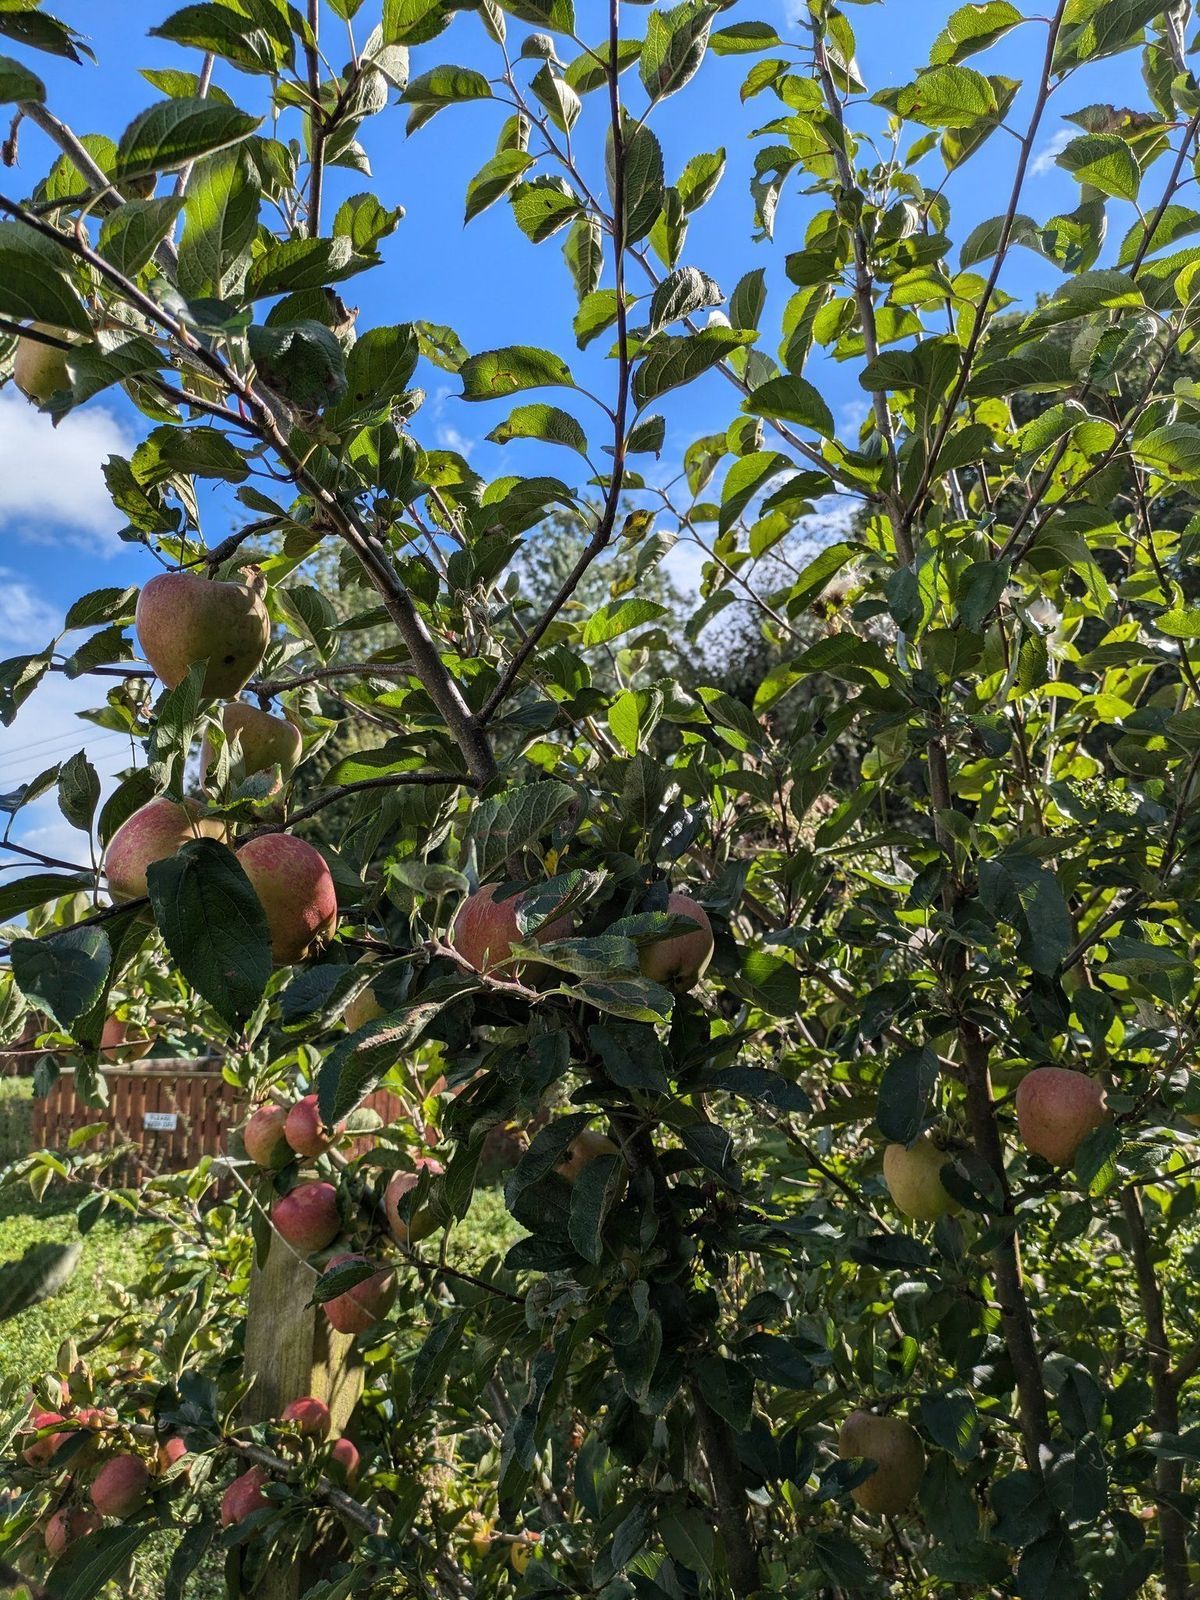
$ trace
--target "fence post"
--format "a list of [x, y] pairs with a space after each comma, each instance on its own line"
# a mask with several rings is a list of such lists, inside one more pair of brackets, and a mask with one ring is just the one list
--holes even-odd
[[[252, 1270], [245, 1335], [244, 1371], [254, 1382], [242, 1409], [245, 1421], [255, 1423], [277, 1419], [289, 1401], [309, 1394], [326, 1402], [331, 1412], [331, 1438], [342, 1435], [363, 1387], [363, 1367], [356, 1357], [353, 1337], [334, 1331], [321, 1308], [307, 1305], [318, 1274], [274, 1233], [264, 1262]], [[305, 1551], [296, 1563], [273, 1562], [252, 1590], [255, 1600], [297, 1600], [328, 1570], [330, 1551], [320, 1547]]]

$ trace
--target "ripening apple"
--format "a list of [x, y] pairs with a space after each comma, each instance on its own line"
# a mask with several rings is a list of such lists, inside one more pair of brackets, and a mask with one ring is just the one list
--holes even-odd
[[262, 1467], [252, 1467], [231, 1482], [225, 1490], [220, 1503], [220, 1520], [223, 1527], [239, 1524], [254, 1513], [268, 1508], [270, 1504], [262, 1491], [269, 1480], [269, 1474]]
[[673, 892], [668, 895], [666, 909], [669, 914], [688, 919], [697, 924], [696, 929], [640, 946], [638, 954], [640, 972], [644, 976], [679, 994], [690, 991], [702, 978], [713, 955], [714, 941], [711, 925], [706, 913], [696, 901], [681, 893]]
[[[295, 770], [302, 754], [303, 738], [299, 729], [292, 723], [237, 699], [222, 707], [221, 718], [226, 740], [231, 742], [236, 735], [240, 745], [242, 767], [247, 776], [279, 768], [282, 779], [287, 780]], [[215, 755], [207, 736], [201, 746], [201, 773], [206, 775]]]
[[328, 1405], [315, 1396], [302, 1396], [288, 1403], [281, 1415], [282, 1422], [293, 1424], [303, 1436], [327, 1437], [331, 1426], [331, 1415]]
[[1028, 1150], [1056, 1166], [1070, 1166], [1084, 1137], [1108, 1119], [1106, 1093], [1103, 1086], [1084, 1072], [1052, 1066], [1034, 1068], [1021, 1080], [1016, 1092], [1016, 1111], [1020, 1137]]
[[227, 831], [223, 823], [203, 816], [199, 808], [192, 802], [179, 803], [159, 796], [136, 810], [114, 833], [105, 852], [104, 865], [109, 891], [114, 902], [121, 903], [147, 895], [147, 868], [153, 863], [173, 856], [187, 841], [202, 837], [224, 839]]
[[915, 1430], [902, 1418], [876, 1415], [865, 1410], [855, 1410], [843, 1424], [837, 1441], [840, 1458], [867, 1458], [876, 1462], [876, 1469], [871, 1476], [851, 1491], [853, 1499], [865, 1511], [879, 1515], [896, 1515], [904, 1511], [918, 1492], [925, 1472], [926, 1458], [923, 1444]]
[[321, 854], [306, 842], [285, 833], [269, 833], [251, 839], [237, 851], [237, 857], [263, 907], [270, 932], [273, 962], [278, 967], [298, 962], [333, 935], [337, 920], [337, 897], [330, 869]]
[[[368, 1333], [387, 1315], [396, 1297], [397, 1285], [394, 1273], [385, 1268], [355, 1284], [348, 1290], [324, 1303], [325, 1314], [332, 1327], [344, 1334], [354, 1335]], [[328, 1270], [352, 1264], [370, 1264], [364, 1256], [348, 1253], [331, 1259]]]
[[90, 1497], [95, 1508], [101, 1515], [122, 1518], [130, 1516], [143, 1502], [149, 1483], [149, 1472], [141, 1458], [132, 1454], [124, 1453], [112, 1457], [102, 1466], [90, 1486]]
[[[17, 387], [26, 397], [40, 406], [45, 406], [54, 394], [72, 387], [66, 364], [67, 353], [62, 348], [22, 336], [17, 342], [14, 358], [13, 378]], [[41, 322], [34, 322], [32, 326], [34, 330], [56, 338], [64, 337], [63, 331]]]
[[599, 1157], [619, 1154], [619, 1148], [612, 1140], [592, 1129], [584, 1129], [569, 1145], [564, 1156], [556, 1166], [555, 1171], [571, 1185], [575, 1184], [586, 1167]]
[[433, 1158], [418, 1158], [415, 1164], [417, 1170], [412, 1172], [399, 1171], [393, 1174], [386, 1187], [384, 1201], [389, 1229], [395, 1241], [404, 1247], [427, 1237], [437, 1226], [436, 1219], [427, 1207], [411, 1215], [403, 1205], [404, 1198], [417, 1188], [422, 1170], [436, 1176], [444, 1171], [442, 1164]]
[[104, 1024], [101, 1034], [99, 1048], [101, 1056], [107, 1061], [118, 1062], [142, 1059], [150, 1052], [152, 1041], [147, 1030], [139, 1025], [127, 1023], [116, 1017], [109, 1017]]
[[208, 579], [192, 571], [160, 573], [141, 589], [135, 612], [135, 629], [145, 657], [166, 688], [176, 687], [196, 663], [207, 662], [202, 689], [207, 698], [230, 698], [238, 694], [261, 663], [270, 635], [270, 622], [264, 599], [266, 583], [261, 573], [254, 571], [249, 582], [221, 582]]
[[480, 1515], [477, 1514], [467, 1519], [466, 1527], [469, 1531], [469, 1542], [472, 1552], [478, 1557], [483, 1557], [490, 1553], [493, 1545], [492, 1524]]
[[312, 1254], [330, 1245], [341, 1230], [337, 1189], [331, 1184], [323, 1181], [302, 1183], [274, 1202], [270, 1213], [272, 1224], [287, 1243], [304, 1254]]
[[289, 1113], [287, 1107], [264, 1103], [255, 1110], [246, 1123], [242, 1135], [243, 1143], [247, 1156], [260, 1166], [269, 1170], [278, 1169], [291, 1159], [293, 1153], [285, 1135], [285, 1127]]
[[379, 1002], [371, 985], [367, 985], [357, 993], [344, 1009], [342, 1019], [348, 1032], [353, 1032], [385, 1014], [384, 1008]]
[[347, 1438], [341, 1437], [333, 1445], [330, 1452], [330, 1461], [335, 1470], [335, 1476], [340, 1476], [347, 1486], [353, 1486], [358, 1477], [360, 1466], [360, 1455], [355, 1445]]
[[101, 1519], [92, 1508], [80, 1506], [62, 1507], [47, 1522], [44, 1533], [45, 1548], [52, 1559], [56, 1560], [62, 1556], [68, 1548], [103, 1526]]
[[160, 1475], [166, 1474], [189, 1453], [184, 1439], [178, 1435], [172, 1435], [163, 1440], [158, 1446], [157, 1457], [157, 1470]]
[[886, 1147], [883, 1159], [884, 1178], [893, 1202], [899, 1211], [918, 1220], [929, 1221], [935, 1220], [956, 1208], [956, 1203], [941, 1181], [941, 1170], [950, 1157], [926, 1135], [922, 1135], [912, 1146], [894, 1142]]
[[[491, 973], [509, 960], [513, 944], [541, 944], [568, 937], [572, 924], [569, 914], [542, 925], [534, 934], [523, 935], [518, 927], [517, 914], [525, 896], [519, 892], [497, 901], [498, 885], [488, 884], [467, 896], [457, 910], [451, 930], [451, 943], [460, 956], [479, 973]], [[506, 970], [511, 977], [510, 966]]]
[[540, 1541], [540, 1534], [526, 1532], [510, 1543], [509, 1551], [511, 1567], [519, 1574], [524, 1574], [532, 1559], [537, 1545]]
[[331, 1132], [321, 1120], [316, 1094], [306, 1095], [288, 1110], [285, 1125], [285, 1136], [288, 1144], [295, 1153], [301, 1156], [314, 1158], [326, 1152], [331, 1146], [340, 1128]]
[[[40, 1467], [49, 1464], [58, 1448], [73, 1436], [71, 1431], [50, 1433], [35, 1439], [21, 1451], [22, 1459], [29, 1465]], [[32, 1413], [25, 1431], [33, 1433], [66, 1420], [60, 1413], [40, 1410]]]

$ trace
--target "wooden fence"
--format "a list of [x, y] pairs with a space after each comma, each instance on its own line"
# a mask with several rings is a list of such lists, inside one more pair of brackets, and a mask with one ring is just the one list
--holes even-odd
[[[121, 1148], [127, 1152], [117, 1168], [120, 1182], [133, 1185], [150, 1176], [190, 1169], [204, 1156], [225, 1154], [228, 1130], [243, 1121], [249, 1108], [243, 1095], [206, 1061], [161, 1060], [102, 1069], [110, 1100], [104, 1108], [88, 1105], [76, 1094], [74, 1069], [64, 1069], [48, 1093], [33, 1104], [33, 1148], [65, 1148], [72, 1133], [86, 1127], [105, 1125], [88, 1144], [88, 1150]], [[378, 1089], [363, 1102], [387, 1124], [401, 1115], [402, 1103], [388, 1091]], [[356, 1156], [374, 1142], [368, 1136], [353, 1140], [349, 1153]]]

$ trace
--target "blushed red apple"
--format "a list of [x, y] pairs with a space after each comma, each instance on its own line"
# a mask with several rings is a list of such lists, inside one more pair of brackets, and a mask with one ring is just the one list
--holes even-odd
[[332, 1184], [320, 1180], [300, 1184], [274, 1202], [271, 1211], [271, 1222], [285, 1241], [304, 1254], [312, 1254], [331, 1244], [341, 1230], [337, 1190]]
[[128, 1517], [143, 1503], [149, 1483], [149, 1471], [141, 1458], [132, 1454], [124, 1453], [112, 1457], [104, 1463], [91, 1484], [89, 1492], [94, 1507], [101, 1515], [122, 1518]]
[[418, 1158], [415, 1164], [417, 1170], [412, 1172], [402, 1171], [393, 1174], [385, 1188], [384, 1203], [389, 1229], [397, 1243], [406, 1246], [427, 1237], [436, 1227], [436, 1220], [427, 1207], [414, 1214], [407, 1214], [402, 1203], [405, 1197], [417, 1188], [422, 1171], [439, 1176], [444, 1170], [440, 1162], [432, 1158]]
[[102, 1519], [90, 1508], [81, 1506], [63, 1507], [54, 1513], [47, 1522], [43, 1536], [46, 1550], [52, 1559], [57, 1560], [74, 1544], [103, 1526]]
[[[48, 1464], [59, 1447], [72, 1437], [72, 1432], [51, 1433], [34, 1440], [22, 1449], [22, 1459], [29, 1465], [40, 1467]], [[36, 1432], [66, 1420], [60, 1413], [38, 1410], [30, 1417], [25, 1431]]]
[[[279, 767], [281, 778], [285, 781], [293, 774], [302, 754], [303, 736], [293, 723], [239, 700], [225, 704], [220, 714], [226, 741], [238, 740], [243, 771], [247, 777]], [[202, 744], [200, 757], [201, 774], [206, 777], [216, 754], [207, 736]]]
[[358, 1477], [360, 1466], [360, 1454], [356, 1447], [349, 1439], [341, 1437], [333, 1445], [330, 1452], [331, 1463], [348, 1486], [353, 1486]]
[[271, 1170], [283, 1166], [293, 1153], [285, 1137], [285, 1127], [289, 1112], [287, 1107], [266, 1103], [254, 1111], [243, 1129], [243, 1144], [249, 1158], [265, 1169]]
[[639, 946], [639, 969], [642, 975], [677, 993], [689, 991], [699, 982], [708, 966], [714, 951], [714, 940], [711, 925], [706, 913], [696, 901], [681, 893], [673, 892], [668, 895], [666, 909], [669, 914], [689, 919], [697, 925], [695, 929]]
[[1099, 1082], [1085, 1073], [1055, 1066], [1033, 1068], [1021, 1081], [1016, 1092], [1016, 1111], [1020, 1137], [1028, 1150], [1056, 1166], [1070, 1166], [1084, 1137], [1108, 1119], [1106, 1092]]
[[[385, 1267], [357, 1283], [344, 1293], [324, 1302], [324, 1310], [330, 1325], [343, 1334], [356, 1335], [369, 1332], [386, 1316], [395, 1300], [397, 1289], [395, 1274]], [[365, 1256], [348, 1253], [331, 1259], [328, 1270], [352, 1264], [372, 1265]]]
[[569, 1145], [564, 1156], [556, 1166], [555, 1171], [571, 1185], [575, 1184], [586, 1167], [599, 1157], [619, 1154], [619, 1147], [606, 1136], [593, 1129], [584, 1129]]
[[162, 573], [149, 581], [140, 591], [135, 614], [135, 629], [145, 657], [167, 689], [177, 686], [196, 663], [207, 662], [202, 691], [207, 698], [230, 698], [238, 694], [261, 663], [270, 635], [270, 622], [264, 599], [266, 580], [256, 571], [246, 583], [212, 581], [192, 571]]
[[264, 1487], [269, 1481], [269, 1474], [262, 1467], [252, 1467], [231, 1482], [225, 1490], [220, 1503], [220, 1520], [223, 1527], [239, 1524], [254, 1513], [268, 1508], [270, 1503], [262, 1492]]
[[331, 1416], [329, 1408], [325, 1402], [314, 1396], [302, 1396], [288, 1403], [281, 1415], [282, 1422], [294, 1424], [300, 1433], [306, 1436], [327, 1437], [331, 1426]]
[[322, 855], [308, 843], [285, 833], [269, 833], [250, 840], [237, 851], [238, 860], [249, 879], [264, 910], [270, 932], [273, 963], [277, 966], [289, 965], [305, 958], [315, 947], [331, 938], [337, 923], [337, 898], [332, 876]]
[[506, 974], [512, 976], [511, 951], [513, 944], [541, 944], [568, 937], [573, 923], [568, 914], [541, 925], [534, 934], [521, 934], [516, 917], [525, 897], [521, 892], [497, 901], [498, 885], [488, 884], [467, 897], [458, 908], [451, 930], [451, 943], [460, 956], [477, 971], [490, 974], [506, 962]]
[[305, 1096], [288, 1110], [285, 1126], [285, 1136], [288, 1144], [297, 1155], [314, 1158], [324, 1153], [331, 1147], [337, 1130], [330, 1131], [320, 1118], [317, 1095], [312, 1094]]
[[173, 856], [189, 840], [204, 837], [223, 839], [226, 835], [225, 824], [205, 817], [193, 802], [180, 803], [159, 796], [139, 808], [118, 828], [108, 843], [104, 858], [104, 868], [111, 898], [118, 904], [147, 895], [147, 868], [153, 863]]

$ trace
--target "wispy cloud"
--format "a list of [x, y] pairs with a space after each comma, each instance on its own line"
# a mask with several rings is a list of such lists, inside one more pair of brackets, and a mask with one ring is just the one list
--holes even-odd
[[70, 542], [96, 553], [114, 553], [121, 548], [114, 534], [123, 521], [109, 500], [100, 469], [110, 453], [129, 454], [133, 442], [115, 416], [102, 407], [89, 407], [69, 414], [56, 428], [11, 386], [0, 392], [0, 527], [34, 543]]
[[1034, 155], [1030, 164], [1030, 172], [1032, 176], [1043, 176], [1055, 170], [1056, 157], [1063, 151], [1075, 135], [1075, 130], [1062, 128], [1044, 145]]

